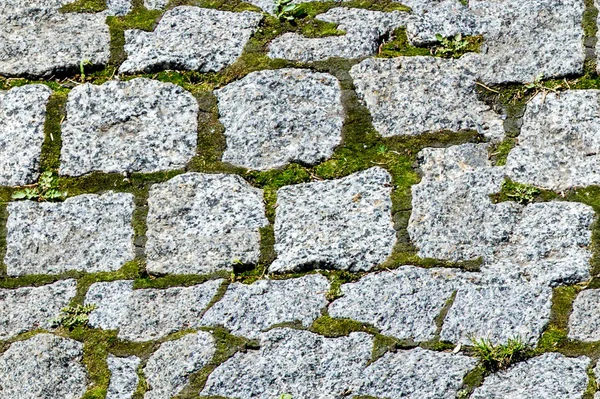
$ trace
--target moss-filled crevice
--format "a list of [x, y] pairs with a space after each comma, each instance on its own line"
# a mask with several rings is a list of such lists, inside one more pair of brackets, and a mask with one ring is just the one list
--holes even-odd
[[77, 0], [73, 2], [65, 5], [58, 10], [63, 13], [95, 13], [103, 11], [107, 9], [107, 0]]

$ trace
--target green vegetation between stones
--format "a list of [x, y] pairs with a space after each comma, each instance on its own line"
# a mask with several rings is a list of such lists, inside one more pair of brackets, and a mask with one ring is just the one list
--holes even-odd
[[483, 368], [490, 372], [505, 369], [511, 364], [525, 359], [532, 354], [532, 349], [527, 345], [519, 337], [508, 339], [507, 344], [494, 344], [489, 340], [484, 338], [472, 340], [472, 349], [474, 354], [480, 361]]

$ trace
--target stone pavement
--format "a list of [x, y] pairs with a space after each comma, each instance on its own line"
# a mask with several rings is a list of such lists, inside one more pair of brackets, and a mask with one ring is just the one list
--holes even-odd
[[[282, 14], [278, 0], [5, 0], [0, 1], [0, 399], [346, 399], [600, 399], [600, 390], [600, 114], [600, 81], [596, 47], [599, 4], [589, 0], [292, 0], [292, 10]], [[482, 341], [492, 351], [497, 364], [482, 355]]]

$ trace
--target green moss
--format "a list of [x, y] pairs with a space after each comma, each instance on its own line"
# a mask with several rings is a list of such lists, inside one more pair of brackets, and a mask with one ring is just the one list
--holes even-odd
[[412, 46], [409, 42], [406, 33], [406, 27], [402, 27], [396, 29], [390, 36], [389, 40], [385, 41], [380, 48], [377, 57], [388, 58], [393, 58], [401, 56], [432, 56], [430, 48], [418, 47]]
[[60, 154], [62, 141], [61, 138], [61, 123], [66, 116], [65, 107], [67, 99], [67, 93], [63, 92], [55, 92], [49, 99], [46, 109], [46, 118], [44, 128], [45, 138], [42, 147], [40, 166], [40, 171], [57, 171], [60, 165]]
[[316, 319], [310, 328], [310, 331], [328, 337], [337, 337], [346, 336], [353, 332], [365, 332], [374, 334], [379, 333], [377, 329], [367, 324], [348, 319], [333, 318], [326, 315]]
[[[496, 203], [508, 201], [514, 201], [524, 205], [534, 201], [544, 193], [544, 190], [538, 188], [531, 185], [521, 183], [513, 181], [507, 178], [503, 183], [501, 187], [501, 191], [498, 193], [490, 195], [491, 200]], [[554, 197], [554, 193], [546, 192], [545, 197], [543, 197], [547, 200]]]
[[582, 399], [594, 399], [594, 396], [598, 389], [598, 385], [594, 371], [592, 367], [588, 367], [587, 373], [588, 375], [588, 385], [585, 392], [584, 393]]
[[584, 31], [585, 37], [595, 37], [598, 30], [597, 21], [598, 13], [598, 9], [596, 8], [593, 0], [585, 0], [585, 5], [586, 7], [583, 15], [582, 24]]
[[564, 287], [558, 287], [553, 289], [552, 303], [550, 321], [547, 327], [539, 341], [537, 347], [537, 351], [541, 353], [549, 351], [555, 351], [564, 346], [567, 342], [568, 321], [572, 308], [572, 304], [575, 298], [581, 289], [581, 287], [575, 286], [566, 286]]
[[509, 153], [516, 145], [516, 140], [512, 138], [507, 138], [500, 142], [490, 145], [489, 150], [490, 160], [493, 162], [494, 166], [502, 166], [506, 165], [506, 161]]
[[486, 375], [486, 370], [479, 366], [473, 370], [468, 373], [463, 379], [463, 386], [460, 391], [466, 391], [467, 395], [463, 394], [463, 398], [468, 398], [473, 391], [482, 384], [484, 379]]
[[166, 8], [168, 9], [184, 5], [215, 9], [226, 11], [240, 12], [245, 11], [252, 11], [261, 12], [261, 8], [240, 0], [170, 0]]
[[65, 5], [60, 8], [59, 11], [65, 13], [70, 13], [74, 12], [81, 13], [94, 13], [103, 11], [107, 9], [107, 4], [106, 0], [78, 0], [76, 1]]

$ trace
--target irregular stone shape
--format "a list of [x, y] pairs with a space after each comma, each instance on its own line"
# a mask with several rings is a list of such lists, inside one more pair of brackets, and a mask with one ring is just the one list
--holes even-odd
[[15, 289], [0, 289], [0, 340], [6, 340], [24, 332], [36, 329], [48, 329], [52, 327], [51, 320], [60, 314], [60, 310], [68, 305], [76, 293], [76, 280], [66, 280], [38, 287], [26, 287]]
[[109, 81], [100, 86], [86, 84], [75, 87], [69, 94], [67, 104], [67, 117], [62, 125], [62, 144], [60, 174], [77, 176], [95, 171], [110, 172], [140, 172], [149, 173], [163, 170], [183, 168], [196, 153], [198, 120], [198, 105], [194, 97], [188, 92], [176, 85], [142, 78], [126, 81]]
[[504, 134], [503, 127], [503, 117], [497, 114], [487, 105], [478, 99], [476, 87], [476, 76], [462, 66], [459, 60], [425, 56], [399, 57], [390, 59], [376, 58], [368, 59], [352, 67], [350, 73], [354, 81], [359, 98], [365, 103], [373, 118], [373, 124], [380, 134], [385, 137], [401, 135], [414, 135], [445, 130], [454, 131], [475, 130], [494, 140], [501, 140]]
[[277, 194], [275, 229], [275, 247], [278, 257], [270, 266], [269, 272], [297, 271], [309, 268], [323, 267], [354, 271], [366, 271], [383, 262], [391, 253], [396, 240], [396, 236], [391, 217], [391, 177], [387, 171], [377, 166], [337, 180], [316, 182], [283, 187]]
[[109, 29], [105, 22], [106, 16], [102, 13], [94, 14], [60, 13], [59, 8], [75, 0], [37, 0], [33, 1], [4, 1], [0, 8], [0, 74], [7, 76], [48, 77], [56, 73], [72, 72], [78, 70], [81, 60], [88, 60], [94, 65], [104, 65], [108, 63], [110, 55], [110, 40]]
[[534, 399], [542, 398], [547, 399], [581, 399], [588, 384], [588, 378], [586, 370], [590, 363], [590, 359], [584, 356], [576, 358], [568, 358], [558, 353], [546, 353], [527, 361], [519, 363], [506, 370], [495, 373], [485, 379], [482, 385], [473, 392], [471, 399], [506, 399], [511, 398]]
[[239, 283], [234, 283], [229, 286], [223, 298], [209, 309], [203, 316], [201, 323], [207, 326], [222, 326], [230, 330], [232, 334], [239, 335], [254, 339], [259, 337], [261, 332], [274, 325], [299, 321], [307, 329], [321, 314], [321, 310], [328, 304], [325, 297], [330, 285], [326, 278], [318, 273], [298, 278], [283, 280], [260, 280], [250, 285]]
[[243, 399], [269, 399], [278, 397], [284, 392], [296, 398], [306, 398], [323, 399], [341, 396], [345, 392], [356, 392], [360, 384], [360, 374], [371, 358], [373, 339], [369, 334], [355, 332], [346, 337], [336, 338], [325, 338], [311, 332], [282, 328], [264, 333], [261, 337], [259, 350], [250, 350], [244, 353], [239, 352], [216, 368], [209, 377], [203, 390], [199, 395], [229, 397]]
[[426, 269], [409, 266], [403, 266], [395, 270], [367, 275], [354, 283], [342, 284], [341, 289], [342, 297], [333, 302], [329, 307], [329, 315], [338, 318], [347, 318], [370, 324], [380, 329], [382, 334], [393, 336], [400, 339], [410, 339], [416, 341], [426, 341], [434, 338], [437, 328], [435, 321], [455, 290], [452, 272], [444, 269]]
[[108, 367], [111, 373], [110, 383], [107, 392], [106, 399], [131, 399], [137, 388], [139, 382], [139, 378], [137, 374], [137, 369], [140, 365], [141, 359], [135, 356], [132, 356], [124, 358], [116, 357], [109, 354], [107, 359]]
[[138, 342], [155, 340], [166, 336], [171, 333], [187, 329], [200, 327], [202, 314], [218, 292], [223, 280], [219, 279], [189, 287], [175, 287], [164, 289], [139, 289], [133, 290], [133, 281], [121, 281], [94, 283], [89, 289], [85, 300], [85, 304], [96, 304], [96, 309], [89, 315], [89, 326], [109, 330], [119, 329], [118, 338]]
[[513, 180], [557, 191], [573, 188], [600, 184], [600, 107], [600, 90], [574, 90], [560, 93], [560, 97], [554, 93], [540, 94], [527, 104], [517, 146], [509, 152], [506, 165], [507, 173]]
[[8, 275], [17, 276], [28, 274], [57, 274], [72, 270], [78, 270], [88, 272], [113, 271], [118, 269], [125, 263], [134, 259], [133, 237], [134, 233], [131, 222], [134, 205], [133, 194], [108, 192], [102, 195], [88, 194], [69, 198], [61, 203], [22, 201], [12, 202], [8, 205], [7, 240], [7, 249], [5, 259]]
[[119, 68], [119, 73], [148, 72], [156, 70], [173, 69], [194, 70], [202, 72], [218, 71], [233, 63], [241, 56], [244, 46], [256, 29], [262, 18], [261, 14], [247, 11], [238, 13], [186, 6], [180, 6], [167, 11], [153, 32], [138, 30], [125, 30], [125, 47], [128, 57]]
[[202, 273], [206, 274], [221, 270], [233, 270], [233, 263], [252, 264], [258, 262], [260, 254], [260, 239], [259, 228], [267, 226], [262, 190], [254, 188], [237, 175], [187, 173], [176, 177], [164, 183], [155, 185], [150, 189], [146, 254], [147, 252], [147, 271], [160, 274], [167, 273], [185, 274]]
[[216, 350], [216, 344], [214, 338], [207, 332], [200, 331], [196, 333], [187, 335], [177, 340], [163, 343], [155, 353], [149, 359], [143, 371], [150, 389], [144, 394], [144, 399], [170, 399], [179, 393], [189, 383], [189, 376], [209, 363]]
[[569, 319], [569, 331], [568, 336], [570, 339], [588, 342], [600, 341], [600, 319], [598, 315], [600, 307], [600, 289], [588, 289], [580, 292], [573, 303], [573, 309]]
[[83, 343], [49, 334], [39, 334], [27, 340], [14, 342], [0, 357], [0, 399], [80, 399], [87, 390], [88, 378], [84, 366], [81, 362], [83, 354]]
[[46, 106], [52, 91], [45, 85], [27, 85], [21, 87], [17, 87], [7, 91], [0, 91], [0, 186], [19, 186], [33, 183], [40, 176], [38, 171], [41, 155], [41, 149], [44, 139], [44, 125], [46, 117]]
[[526, 284], [494, 285], [477, 286], [472, 284], [464, 284], [459, 287], [453, 304], [445, 317], [441, 333], [441, 340], [470, 345], [473, 339], [486, 339], [495, 344], [504, 343], [513, 338], [521, 338], [525, 343], [535, 346], [550, 318], [550, 313], [552, 294], [551, 288]]
[[314, 18], [323, 21], [339, 24], [337, 29], [346, 32], [344, 35], [318, 38], [308, 38], [295, 33], [286, 33], [270, 42], [268, 56], [272, 58], [281, 58], [289, 60], [306, 62], [324, 60], [332, 57], [351, 58], [358, 58], [376, 54], [382, 38], [391, 31], [405, 24], [409, 14], [396, 11], [388, 13], [354, 8], [334, 8], [323, 14], [318, 15]]
[[389, 352], [367, 367], [362, 374], [362, 385], [357, 394], [385, 398], [428, 399], [455, 399], [458, 391], [463, 382], [463, 377], [477, 364], [477, 360], [466, 356], [426, 350], [417, 347], [411, 350], [401, 351], [394, 353]]
[[131, 11], [133, 7], [132, 8], [131, 0], [107, 0], [108, 14], [116, 16], [123, 16], [127, 14]]
[[248, 168], [262, 170], [281, 167], [292, 161], [308, 164], [315, 164], [330, 157], [335, 147], [341, 143], [341, 131], [344, 119], [344, 110], [341, 101], [341, 88], [336, 78], [328, 74], [299, 69], [280, 69], [255, 72], [215, 92], [218, 99], [220, 121], [224, 125], [227, 147], [223, 155], [223, 161]]
[[168, 3], [168, 0], [144, 0], [144, 5], [147, 9], [152, 10], [164, 9]]

